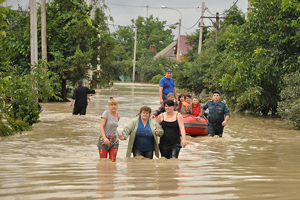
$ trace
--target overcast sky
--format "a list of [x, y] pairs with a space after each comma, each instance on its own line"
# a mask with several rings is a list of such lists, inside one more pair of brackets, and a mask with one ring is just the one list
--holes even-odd
[[[235, 2], [239, 9], [240, 9], [245, 13], [247, 9], [248, 1], [246, 0], [177, 0], [126, 0], [128, 1], [120, 0], [104, 0], [110, 10], [105, 13], [110, 14], [114, 18], [114, 22], [109, 24], [121, 25], [122, 26], [131, 25], [131, 19], [137, 19], [138, 16], [146, 17], [152, 15], [156, 18], [156, 17], [161, 21], [167, 21], [166, 25], [178, 23], [180, 17], [182, 13], [182, 22], [181, 35], [190, 34], [199, 28], [197, 22], [201, 15], [201, 10], [202, 2], [204, 2], [206, 8], [204, 15], [206, 17], [211, 17], [215, 16], [216, 12], [219, 12], [221, 17], [225, 10], [230, 8]], [[22, 7], [28, 7], [30, 0], [5, 0], [7, 1], [1, 5], [8, 6], [13, 6], [14, 9], [17, 9], [18, 2]], [[210, 25], [211, 23], [208, 18], [204, 20], [205, 25]], [[167, 9], [162, 9], [161, 6], [163, 5], [177, 10]], [[116, 30], [114, 26], [110, 25], [110, 29], [112, 32]], [[178, 33], [178, 29], [173, 32], [177, 37]], [[211, 20], [215, 21], [214, 19]]]

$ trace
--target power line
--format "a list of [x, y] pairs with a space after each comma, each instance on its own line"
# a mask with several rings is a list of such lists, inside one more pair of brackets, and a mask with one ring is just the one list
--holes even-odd
[[[108, 22], [108, 25], [112, 26], [116, 27], [114, 26], [121, 27], [126, 27], [131, 25], [124, 25], [110, 24]], [[177, 25], [179, 23], [173, 23], [175, 24], [161, 25], [167, 27], [168, 25], [168, 27]], [[160, 27], [162, 26], [147, 26], [150, 28], [155, 28]], [[135, 26], [132, 27], [135, 28]]]
[[[149, 6], [150, 5], [144, 6], [129, 5], [127, 4], [128, 5], [124, 4], [108, 3], [106, 3], [104, 4], [117, 6], [130, 7], [145, 8], [150, 8], [161, 9], [161, 7]], [[198, 7], [177, 7], [179, 8], [175, 7], [173, 8], [176, 9], [191, 9], [200, 8]]]
[[[188, 30], [193, 28], [198, 24], [201, 19], [201, 14], [199, 18], [193, 26], [189, 28], [184, 28]], [[205, 10], [209, 9], [206, 7], [204, 9], [203, 15], [205, 12]]]
[[[133, 5], [123, 4], [109, 3], [105, 3], [108, 5], [120, 6], [127, 7], [143, 8], [146, 8], [147, 9], [147, 13], [149, 8], [156, 9], [161, 9], [161, 7], [155, 7], [147, 5], [148, 6], [139, 6]], [[177, 7], [179, 8], [175, 7], [173, 7], [171, 8], [178, 9], [195, 9], [198, 10], [196, 9], [200, 7]], [[191, 29], [200, 21], [201, 17], [200, 17], [192, 27], [188, 28], [186, 27], [181, 24], [181, 28], [182, 27], [187, 30]], [[147, 15], [148, 17], [148, 12]]]
[[154, 35], [145, 33], [138, 30], [138, 32], [142, 34], [147, 36], [158, 37], [162, 37], [162, 35]]

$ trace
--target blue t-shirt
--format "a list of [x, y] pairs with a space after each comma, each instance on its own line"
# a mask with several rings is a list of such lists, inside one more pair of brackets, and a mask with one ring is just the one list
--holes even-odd
[[174, 87], [176, 86], [175, 82], [173, 78], [167, 79], [166, 77], [162, 77], [164, 78], [160, 79], [159, 86], [163, 87], [163, 94], [164, 94], [168, 95], [170, 92], [174, 93]]
[[137, 130], [135, 139], [134, 146], [133, 148], [138, 150], [141, 151], [153, 151], [154, 147], [154, 139], [152, 131], [150, 126], [149, 121], [147, 123], [145, 127], [142, 122], [141, 117], [139, 117], [139, 121]]

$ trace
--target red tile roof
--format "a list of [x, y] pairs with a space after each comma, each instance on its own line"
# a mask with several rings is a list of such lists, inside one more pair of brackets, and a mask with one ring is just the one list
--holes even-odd
[[187, 37], [187, 35], [181, 35], [180, 38], [180, 46], [181, 54], [184, 55], [188, 53], [188, 50], [190, 50], [193, 48], [185, 43], [188, 42]]

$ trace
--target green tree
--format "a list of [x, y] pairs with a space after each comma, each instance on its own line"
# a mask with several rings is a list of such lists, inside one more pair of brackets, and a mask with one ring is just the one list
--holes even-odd
[[253, 7], [251, 13], [248, 14], [248, 20], [243, 26], [230, 26], [222, 37], [226, 42], [226, 49], [223, 54], [223, 61], [219, 66], [218, 70], [222, 71], [223, 75], [220, 79], [220, 85], [226, 92], [229, 97], [230, 104], [235, 105], [235, 110], [248, 110], [254, 113], [260, 112], [265, 115], [271, 110], [274, 115], [276, 112], [277, 104], [280, 100], [280, 94], [282, 82], [282, 76], [287, 73], [299, 70], [299, 65], [298, 61], [299, 53], [299, 24], [298, 20], [299, 12], [299, 4], [295, 1], [279, 1], [281, 0], [272, 1], [252, 0], [251, 4]]
[[134, 29], [130, 26], [119, 26], [117, 30], [116, 31], [112, 33], [112, 37], [113, 37], [116, 44], [114, 57], [115, 57], [114, 61], [120, 61], [125, 60], [129, 58], [133, 58], [134, 48], [134, 34], [135, 36]]
[[0, 71], [7, 71], [5, 63], [8, 63], [13, 66], [19, 66], [19, 73], [23, 75], [29, 73], [31, 68], [30, 63], [30, 20], [29, 16], [25, 12], [21, 10], [15, 11], [8, 8], [5, 16], [6, 20], [2, 23], [8, 22], [8, 26], [2, 27], [2, 31], [6, 32], [6, 37], [0, 37], [0, 53], [1, 51], [0, 58]]
[[143, 55], [139, 60], [137, 63], [136, 71], [136, 75], [137, 79], [147, 81], [147, 82], [150, 81], [153, 83], [157, 84], [160, 82], [153, 82], [153, 78], [158, 75], [164, 75], [165, 73], [165, 68], [169, 67], [173, 67], [173, 63], [172, 63], [166, 59], [167, 58], [162, 57], [155, 59], [153, 59], [153, 52], [150, 52], [147, 50], [146, 49]]
[[295, 128], [296, 129], [300, 130], [300, 73], [298, 70], [297, 72], [286, 74], [283, 79], [283, 88], [280, 94], [281, 98], [281, 100], [279, 103], [278, 108], [278, 112], [282, 118], [283, 118], [289, 121]]
[[47, 31], [48, 61], [52, 63], [50, 70], [58, 74], [61, 80], [61, 95], [63, 100], [66, 101], [66, 86], [67, 80], [74, 83], [78, 80], [87, 77], [87, 71], [91, 69], [90, 65], [93, 54], [93, 50], [91, 46], [95, 39], [94, 31], [98, 31], [101, 35], [101, 30], [93, 25], [90, 16], [91, 7], [87, 6], [84, 0], [73, 0], [67, 1], [59, 0], [55, 0], [47, 4]]
[[7, 72], [0, 72], [0, 136], [5, 136], [10, 135], [21, 132], [27, 130], [31, 130], [32, 125], [39, 122], [39, 115], [41, 111], [38, 108], [37, 100], [45, 101], [53, 97], [57, 98], [55, 95], [54, 87], [54, 83], [57, 77], [52, 73], [46, 70], [47, 68], [47, 63], [39, 61], [41, 64], [37, 65], [32, 69], [32, 73], [21, 76], [19, 74], [19, 67], [14, 67], [6, 64]]
[[140, 16], [135, 20], [131, 20], [134, 25], [138, 28], [137, 39], [137, 47], [138, 51], [141, 49], [146, 48], [144, 49], [149, 49], [150, 45], [155, 45], [158, 53], [160, 51], [167, 46], [172, 42], [173, 42], [174, 35], [172, 34], [172, 30], [176, 28], [175, 26], [170, 26], [170, 27], [166, 29], [165, 27], [166, 23], [166, 21], [159, 21], [159, 19], [158, 18], [154, 18], [152, 14], [147, 18], [145, 18]]
[[[193, 61], [193, 63], [184, 62], [180, 64], [180, 73], [175, 72], [173, 77], [176, 77], [176, 83], [179, 88], [186, 89], [193, 93], [197, 94], [201, 93], [203, 89], [213, 90], [220, 89], [220, 80], [224, 74], [223, 63], [227, 60], [226, 56], [226, 52], [227, 39], [223, 36], [226, 32], [229, 27], [234, 26], [239, 27], [245, 20], [243, 21], [244, 14], [235, 6], [232, 6], [229, 11], [225, 11], [224, 17], [225, 17], [224, 21], [221, 23], [221, 27], [218, 34], [218, 42], [216, 43], [215, 31], [205, 32], [202, 49], [201, 55], [198, 55], [198, 41], [199, 33], [198, 31], [194, 33], [188, 37], [188, 44], [193, 46], [193, 50], [188, 53], [188, 57], [189, 61]], [[236, 18], [240, 20], [231, 20]], [[233, 14], [234, 18], [230, 16]]]
[[159, 66], [158, 62], [152, 60], [155, 52], [150, 52], [149, 49], [150, 45], [156, 45], [156, 52], [158, 52], [167, 46], [173, 41], [174, 35], [172, 35], [172, 29], [176, 28], [173, 25], [166, 29], [166, 21], [160, 22], [158, 18], [154, 18], [152, 14], [149, 18], [144, 18], [140, 16], [135, 20], [131, 20], [134, 25], [130, 26], [119, 27], [112, 35], [115, 41], [116, 45], [114, 51], [114, 61], [111, 65], [112, 72], [109, 76], [117, 80], [119, 76], [123, 75], [131, 77], [133, 69], [134, 46], [135, 26], [138, 28], [137, 36], [136, 75], [137, 80], [142, 79], [147, 81], [151, 80], [153, 76], [157, 75], [159, 73], [163, 73]]
[[[5, 36], [6, 36], [6, 31], [2, 29], [4, 28], [7, 28], [8, 26], [5, 20], [6, 20], [6, 13], [7, 13], [9, 9], [5, 7], [1, 6], [0, 7], [0, 31], [1, 29], [0, 33], [0, 37]], [[0, 0], [0, 4], [4, 3], [6, 1], [4, 0]]]
[[[186, 55], [188, 59], [189, 62], [192, 62], [196, 60], [199, 56], [198, 52], [199, 44], [199, 38], [200, 30], [198, 29], [190, 35], [187, 36], [187, 45], [191, 46], [193, 48], [190, 50], [188, 50], [188, 54]], [[208, 31], [207, 27], [203, 27], [203, 34], [202, 41], [206, 41], [205, 40], [207, 37]]]
[[[93, 50], [91, 62], [92, 66], [93, 69], [97, 69], [97, 65], [100, 65], [102, 71], [100, 72], [94, 73], [94, 79], [93, 77], [94, 84], [98, 83], [99, 84], [104, 85], [103, 86], [108, 84], [111, 80], [111, 74], [115, 74], [114, 70], [112, 70], [110, 66], [113, 61], [114, 57], [114, 52], [113, 52], [115, 44], [113, 37], [111, 37], [107, 23], [107, 22], [110, 18], [105, 15], [104, 11], [105, 5], [104, 6], [103, 4], [102, 9], [97, 8], [95, 12], [95, 18], [93, 21], [92, 19], [93, 25], [97, 28], [92, 30], [93, 39], [92, 44], [91, 46]], [[100, 30], [101, 32], [98, 31]]]

